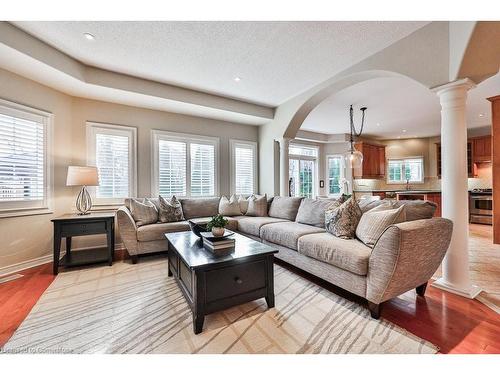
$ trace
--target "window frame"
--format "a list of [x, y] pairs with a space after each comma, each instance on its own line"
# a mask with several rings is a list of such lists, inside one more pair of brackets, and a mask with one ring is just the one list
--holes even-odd
[[[96, 122], [86, 121], [86, 128], [87, 160], [87, 165], [92, 166], [96, 166], [96, 136], [98, 133], [125, 136], [129, 137], [130, 141], [129, 146], [129, 197], [137, 197], [137, 128], [130, 126]], [[96, 187], [87, 187], [92, 197], [93, 202], [93, 206], [106, 206], [115, 207], [123, 204], [125, 198], [96, 198]]]
[[52, 113], [41, 110], [7, 100], [0, 99], [0, 113], [10, 116], [38, 122], [42, 125], [44, 132], [44, 196], [40, 203], [32, 204], [41, 200], [27, 200], [12, 202], [0, 202], [0, 217], [9, 217], [33, 215], [53, 213], [53, 198], [54, 192], [53, 169], [54, 164], [53, 151], [53, 121], [54, 117]]
[[236, 192], [236, 162], [235, 158], [236, 156], [235, 149], [239, 146], [244, 146], [241, 148], [248, 148], [252, 149], [253, 155], [253, 180], [254, 190], [256, 191], [251, 192], [254, 194], [258, 192], [258, 156], [257, 154], [258, 150], [258, 146], [257, 142], [251, 141], [247, 141], [235, 139], [229, 139], [230, 151], [230, 190], [231, 194], [241, 194]]
[[390, 180], [390, 175], [389, 170], [391, 161], [400, 161], [402, 166], [401, 169], [401, 176], [404, 177], [404, 169], [406, 164], [406, 160], [411, 160], [420, 159], [422, 164], [421, 180], [415, 181], [410, 180], [409, 183], [414, 184], [425, 184], [425, 161], [424, 156], [410, 156], [412, 157], [407, 157], [387, 158], [387, 176], [386, 180], [387, 184], [397, 185], [398, 184], [406, 184], [406, 179], [402, 178], [402, 179], [397, 181], [393, 180]]
[[[300, 160], [314, 161], [313, 185], [313, 189], [311, 198], [314, 199], [318, 196], [319, 188], [319, 177], [318, 164], [320, 149], [318, 146], [313, 145], [294, 142], [291, 142], [289, 147], [301, 147], [308, 148], [316, 150], [316, 156], [301, 155], [295, 154], [291, 154], [289, 150], [288, 154], [289, 160], [298, 160], [300, 165]], [[290, 168], [290, 166], [287, 167]]]
[[[187, 195], [183, 196], [176, 196], [179, 198], [204, 198], [219, 197], [220, 178], [219, 172], [220, 152], [220, 139], [217, 137], [204, 136], [185, 133], [180, 133], [154, 129], [151, 132], [151, 192], [153, 196], [159, 196], [159, 159], [158, 155], [159, 149], [159, 141], [164, 140], [182, 142], [186, 143], [186, 191]], [[191, 143], [200, 144], [206, 144], [213, 145], [215, 150], [214, 161], [214, 196], [191, 196]]]
[[346, 168], [345, 163], [345, 159], [343, 155], [339, 154], [329, 154], [325, 156], [326, 163], [325, 168], [325, 174], [327, 182], [326, 186], [327, 192], [326, 196], [333, 197], [340, 197], [343, 193], [342, 188], [343, 190], [342, 182], [340, 185], [340, 193], [336, 194], [330, 194], [330, 187], [329, 166], [329, 159], [334, 158], [340, 158], [341, 164], [339, 181], [346, 178], [345, 177], [346, 173], [345, 168]]

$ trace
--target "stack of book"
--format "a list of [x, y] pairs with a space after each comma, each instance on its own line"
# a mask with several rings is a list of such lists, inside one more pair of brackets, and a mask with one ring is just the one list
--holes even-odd
[[234, 250], [235, 244], [235, 239], [226, 237], [219, 238], [214, 236], [212, 236], [210, 232], [202, 232], [203, 247], [209, 251], [215, 254], [225, 253]]

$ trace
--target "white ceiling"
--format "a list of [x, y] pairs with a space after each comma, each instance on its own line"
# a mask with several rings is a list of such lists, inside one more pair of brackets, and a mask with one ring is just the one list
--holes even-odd
[[[364, 131], [364, 135], [382, 139], [386, 139], [435, 136], [440, 134], [440, 105], [437, 95], [422, 85], [406, 77], [392, 77], [372, 79], [352, 86], [330, 96], [313, 110], [301, 126], [301, 130], [305, 130], [328, 134], [349, 133], [349, 105], [353, 103], [355, 110], [355, 124], [358, 130], [360, 126], [360, 113], [359, 108], [363, 106], [367, 107]], [[500, 94], [500, 74], [485, 81], [469, 92], [467, 107], [467, 124], [469, 128], [475, 128], [491, 125], [491, 113], [490, 102], [485, 98]]]
[[[88, 65], [121, 73], [270, 106], [275, 106], [325, 80], [342, 70], [390, 45], [429, 23], [427, 22], [33, 22], [13, 22], [18, 27], [67, 54]], [[83, 35], [87, 31], [95, 36], [95, 41], [87, 41]], [[235, 82], [234, 77], [241, 77], [241, 82]]]

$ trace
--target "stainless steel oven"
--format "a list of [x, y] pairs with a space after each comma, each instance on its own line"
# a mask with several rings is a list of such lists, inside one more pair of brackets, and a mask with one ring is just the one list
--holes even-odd
[[470, 222], [473, 223], [487, 224], [490, 225], [492, 224], [492, 215], [493, 203], [491, 189], [485, 189], [483, 190], [474, 190], [470, 192], [469, 203], [469, 208]]

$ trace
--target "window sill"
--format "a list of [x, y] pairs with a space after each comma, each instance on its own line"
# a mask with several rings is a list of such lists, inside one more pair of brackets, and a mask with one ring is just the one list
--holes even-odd
[[48, 208], [41, 208], [39, 209], [30, 209], [14, 210], [10, 210], [0, 211], [0, 218], [9, 218], [26, 216], [45, 215], [49, 214], [53, 214], [53, 210]]

